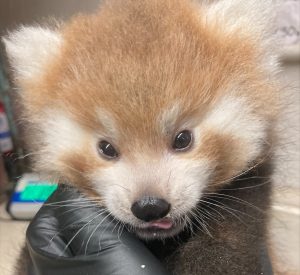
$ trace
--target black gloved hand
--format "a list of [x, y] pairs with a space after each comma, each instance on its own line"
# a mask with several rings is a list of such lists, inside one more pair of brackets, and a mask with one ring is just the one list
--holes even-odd
[[119, 224], [103, 209], [91, 202], [87, 202], [86, 198], [76, 190], [70, 187], [64, 186], [60, 186], [47, 202], [40, 210], [29, 226], [27, 232], [27, 245], [33, 264], [32, 269], [34, 274], [45, 275], [138, 275], [165, 275], [169, 274], [158, 260], [144, 245], [139, 239], [124, 229], [120, 235], [121, 229]]

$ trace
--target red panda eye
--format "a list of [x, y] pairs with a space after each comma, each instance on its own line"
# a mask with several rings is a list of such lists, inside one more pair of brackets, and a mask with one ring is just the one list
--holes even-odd
[[192, 133], [190, 131], [186, 130], [183, 131], [177, 134], [174, 140], [172, 148], [179, 151], [182, 150], [189, 148], [192, 142]]
[[101, 140], [98, 145], [98, 149], [101, 155], [105, 157], [105, 158], [112, 159], [117, 158], [119, 155], [115, 148], [108, 142], [104, 140]]

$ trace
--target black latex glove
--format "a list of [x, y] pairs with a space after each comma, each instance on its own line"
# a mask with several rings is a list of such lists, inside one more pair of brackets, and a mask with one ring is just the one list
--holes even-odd
[[42, 207], [28, 227], [27, 234], [27, 245], [32, 261], [32, 274], [45, 275], [137, 275], [165, 275], [169, 274], [164, 268], [157, 258], [145, 247], [143, 243], [132, 234], [124, 229], [120, 236], [121, 230], [117, 222], [102, 209], [98, 206], [92, 203], [87, 203], [85, 198], [76, 190], [70, 187], [60, 186], [49, 199], [46, 204]]

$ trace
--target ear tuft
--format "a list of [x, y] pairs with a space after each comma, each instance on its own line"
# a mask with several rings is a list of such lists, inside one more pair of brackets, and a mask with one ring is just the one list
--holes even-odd
[[10, 33], [5, 37], [3, 39], [10, 63], [15, 73], [15, 78], [18, 80], [26, 80], [40, 75], [43, 71], [47, 61], [57, 54], [62, 42], [61, 34], [57, 31], [52, 30], [48, 28], [36, 27], [26, 27], [22, 26], [17, 30]]

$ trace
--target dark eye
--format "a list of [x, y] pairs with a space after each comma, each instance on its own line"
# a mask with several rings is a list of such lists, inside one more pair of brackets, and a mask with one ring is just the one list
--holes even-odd
[[183, 150], [187, 148], [191, 145], [192, 139], [192, 133], [190, 131], [186, 130], [182, 131], [183, 132], [178, 133], [174, 140], [173, 147], [173, 149], [178, 150]]
[[101, 154], [105, 157], [111, 159], [117, 158], [119, 155], [115, 148], [108, 142], [103, 140], [99, 142], [98, 147], [100, 154]]

